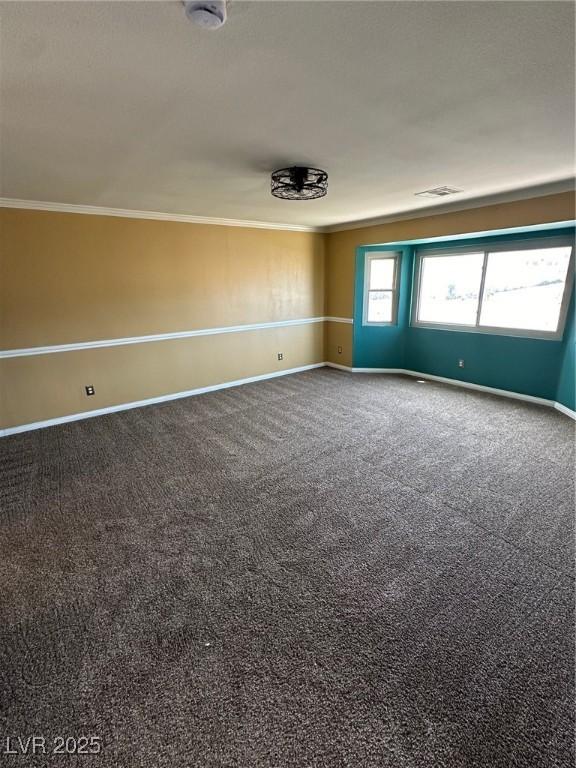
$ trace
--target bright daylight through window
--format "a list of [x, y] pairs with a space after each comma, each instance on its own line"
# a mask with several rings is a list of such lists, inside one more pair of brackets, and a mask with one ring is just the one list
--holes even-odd
[[479, 248], [465, 252], [419, 252], [418, 259], [417, 299], [413, 325], [435, 325], [499, 333], [514, 332], [527, 335], [556, 336], [563, 331], [561, 327], [570, 291], [568, 280], [572, 246], [566, 243], [553, 243], [547, 242], [517, 245], [514, 249], [508, 246], [493, 246], [489, 249]]
[[383, 254], [379, 253], [367, 254], [365, 270], [364, 313], [364, 324], [391, 324], [395, 322], [396, 306], [397, 274], [398, 255], [394, 253]]

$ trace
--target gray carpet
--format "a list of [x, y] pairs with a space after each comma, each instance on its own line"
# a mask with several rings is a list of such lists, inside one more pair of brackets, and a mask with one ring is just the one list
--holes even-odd
[[101, 755], [5, 757], [6, 765], [178, 768], [567, 768], [573, 765], [573, 591], [574, 423], [550, 409], [400, 377], [352, 375], [323, 369], [161, 405], [97, 418], [1, 440], [0, 589], [0, 736], [45, 735], [48, 752], [55, 736], [97, 735], [103, 740]]

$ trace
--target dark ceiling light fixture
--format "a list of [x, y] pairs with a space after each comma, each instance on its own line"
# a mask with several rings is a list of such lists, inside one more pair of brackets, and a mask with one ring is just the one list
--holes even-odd
[[296, 200], [308, 200], [322, 197], [327, 194], [328, 182], [328, 174], [321, 169], [298, 166], [289, 167], [274, 171], [271, 176], [271, 192], [273, 196], [283, 199]]

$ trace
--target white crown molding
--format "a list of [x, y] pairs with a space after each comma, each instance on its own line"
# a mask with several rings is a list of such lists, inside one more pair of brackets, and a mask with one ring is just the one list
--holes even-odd
[[73, 204], [5, 198], [0, 198], [0, 208], [6, 208], [65, 213], [106, 216], [136, 219], [143, 219], [197, 224], [285, 231], [308, 232], [314, 232], [318, 233], [324, 230], [320, 227], [257, 221], [197, 216], [193, 215], [103, 207], [90, 205]]
[[373, 227], [385, 224], [468, 210], [503, 203], [513, 202], [567, 192], [575, 190], [575, 179], [564, 179], [545, 184], [472, 198], [455, 200], [449, 203], [432, 204], [414, 209], [406, 209], [397, 213], [360, 220], [354, 220], [328, 225], [311, 226], [270, 222], [221, 218], [161, 212], [113, 208], [90, 205], [74, 204], [6, 198], [0, 198], [0, 207], [18, 209], [144, 219], [210, 225], [289, 231], [321, 233], [331, 233]]
[[203, 336], [297, 326], [324, 322], [353, 323], [351, 318], [323, 317], [317, 317], [248, 324], [244, 325], [209, 328], [133, 337], [127, 337], [54, 345], [4, 350], [0, 351], [0, 359], [23, 357], [69, 352], [89, 349], [113, 347]]
[[449, 203], [433, 204], [388, 215], [379, 216], [362, 220], [354, 220], [326, 226], [322, 229], [326, 233], [332, 233], [373, 227], [381, 225], [463, 211], [495, 205], [547, 196], [575, 190], [575, 179], [565, 179], [556, 182], [472, 198], [455, 200]]

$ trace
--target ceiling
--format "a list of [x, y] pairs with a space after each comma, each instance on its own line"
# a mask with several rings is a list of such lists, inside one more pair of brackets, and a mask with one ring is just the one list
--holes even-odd
[[[569, 2], [230, 2], [227, 25], [217, 31], [205, 31], [187, 22], [180, 2], [1, 2], [1, 197], [314, 226], [397, 215], [435, 206], [437, 201], [416, 197], [414, 193], [444, 184], [465, 190], [449, 200], [462, 207], [474, 199], [525, 188], [561, 188], [574, 174], [574, 5]], [[277, 200], [270, 195], [269, 174], [276, 167], [305, 163], [328, 170], [331, 184], [327, 198], [306, 202]]]

